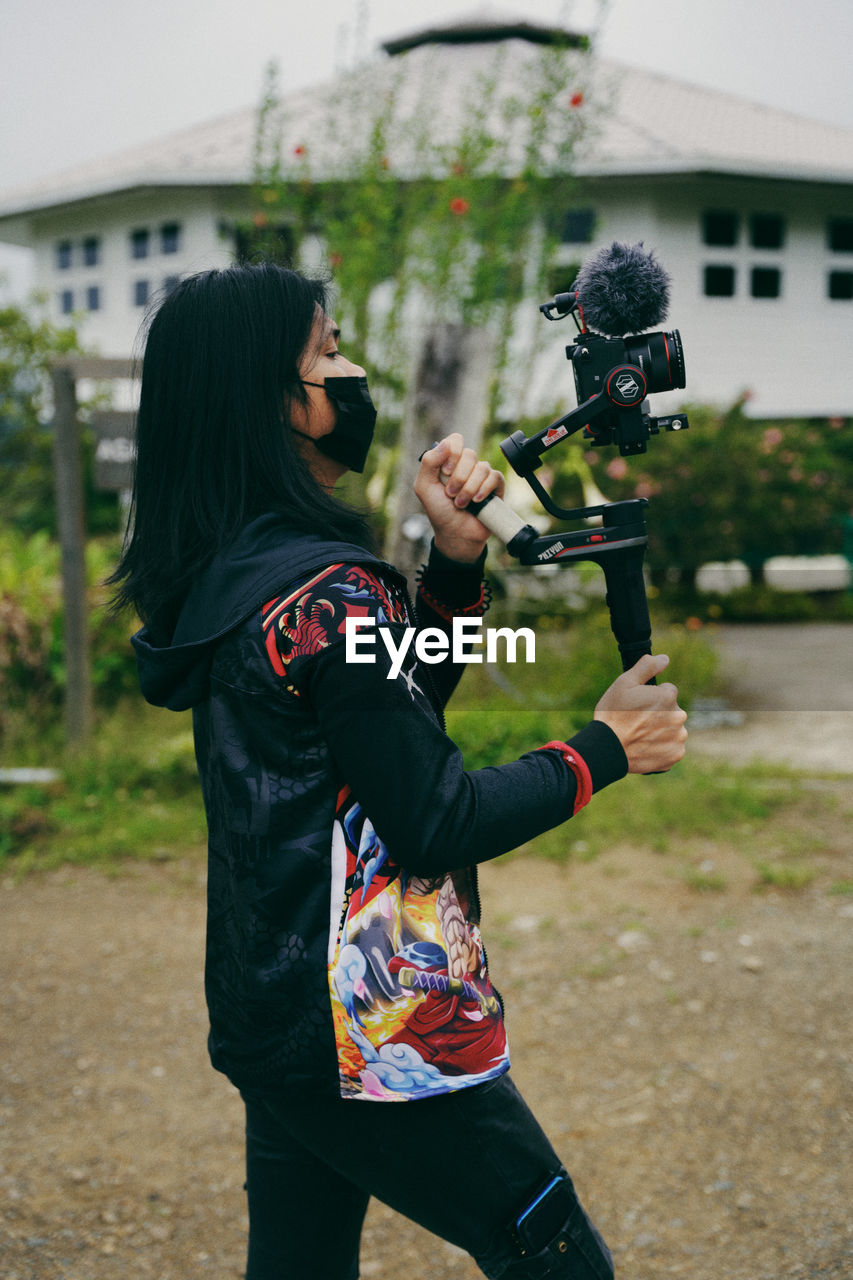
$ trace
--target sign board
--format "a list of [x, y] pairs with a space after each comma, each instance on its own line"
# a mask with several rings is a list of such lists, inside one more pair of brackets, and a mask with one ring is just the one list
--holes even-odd
[[132, 486], [132, 469], [135, 456], [135, 412], [109, 410], [105, 411], [94, 411], [91, 416], [91, 425], [95, 440], [95, 487], [100, 490], [117, 491], [129, 490]]

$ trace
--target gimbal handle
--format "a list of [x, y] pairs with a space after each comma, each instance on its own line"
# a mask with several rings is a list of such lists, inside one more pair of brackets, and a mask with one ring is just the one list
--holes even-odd
[[[469, 502], [466, 510], [477, 517], [506, 547], [509, 553], [522, 564], [531, 566], [588, 559], [600, 565], [604, 573], [611, 627], [619, 649], [623, 670], [630, 669], [642, 655], [651, 652], [651, 630], [643, 571], [643, 558], [648, 539], [645, 521], [646, 498], [566, 511], [549, 500], [548, 507], [554, 515], [576, 518], [601, 515], [604, 522], [600, 527], [541, 535], [501, 498], [492, 493], [481, 502]], [[544, 492], [529, 474], [528, 480], [541, 499]]]
[[605, 523], [599, 528], [556, 534], [540, 535], [498, 496], [491, 495], [481, 503], [470, 503], [466, 508], [506, 545], [508, 551], [524, 565], [535, 565], [582, 560], [589, 560], [599, 564], [604, 572], [611, 627], [619, 649], [623, 670], [630, 669], [643, 654], [651, 653], [651, 630], [643, 571], [643, 562], [647, 538], [644, 514], [645, 498], [581, 509], [576, 514], [602, 514]]

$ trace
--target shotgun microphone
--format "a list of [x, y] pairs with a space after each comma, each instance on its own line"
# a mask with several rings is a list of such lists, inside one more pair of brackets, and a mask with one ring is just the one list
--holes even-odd
[[670, 277], [651, 252], [644, 251], [642, 242], [632, 245], [616, 243], [598, 252], [581, 268], [571, 290], [576, 296], [585, 325], [596, 333], [613, 337], [641, 333], [662, 324], [666, 318], [669, 304]]

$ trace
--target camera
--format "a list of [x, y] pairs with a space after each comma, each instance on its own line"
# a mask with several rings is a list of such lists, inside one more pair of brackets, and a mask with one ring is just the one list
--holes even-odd
[[566, 356], [571, 361], [579, 407], [603, 391], [610, 404], [609, 408], [589, 422], [582, 436], [595, 446], [617, 444], [623, 456], [645, 452], [648, 437], [662, 429], [679, 430], [687, 425], [684, 415], [671, 418], [651, 418], [644, 408], [647, 394], [686, 387], [683, 345], [678, 329], [619, 338], [610, 338], [590, 333], [566, 347]]
[[[566, 355], [572, 364], [580, 420], [585, 422], [583, 437], [595, 446], [617, 444], [623, 456], [644, 453], [649, 436], [663, 430], [680, 430], [689, 426], [685, 415], [655, 418], [649, 416], [645, 402], [648, 394], [686, 387], [683, 343], [678, 330], [631, 334], [630, 327], [645, 327], [665, 316], [666, 283], [653, 260], [635, 250], [632, 258], [614, 255], [612, 249], [587, 266], [586, 290], [582, 293], [583, 277], [571, 292], [560, 293], [539, 308], [548, 320], [559, 320], [571, 315], [580, 329], [577, 339], [566, 347]], [[613, 265], [617, 268], [622, 294], [613, 289]], [[604, 336], [608, 330], [619, 336]], [[643, 305], [637, 306], [638, 293]]]

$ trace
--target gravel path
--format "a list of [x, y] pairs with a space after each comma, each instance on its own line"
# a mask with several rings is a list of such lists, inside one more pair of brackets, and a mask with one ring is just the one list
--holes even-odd
[[[619, 1276], [632, 1280], [848, 1280], [853, 1272], [850, 1184], [851, 1044], [849, 997], [853, 903], [836, 888], [853, 880], [851, 787], [838, 776], [810, 784], [837, 796], [837, 811], [823, 818], [814, 881], [798, 893], [758, 892], [740, 831], [665, 856], [625, 844], [590, 862], [558, 867], [534, 858], [505, 859], [482, 868], [484, 915], [493, 974], [506, 999], [515, 1077], [541, 1118], [614, 1251]], [[197, 852], [173, 863], [124, 866], [112, 874], [72, 868], [0, 883], [0, 1271], [1, 1280], [188, 1280], [242, 1276], [245, 1242], [240, 1101], [233, 1089], [208, 1067], [202, 979], [205, 863]], [[720, 628], [715, 635], [734, 674], [730, 702], [745, 712], [742, 727], [694, 733], [691, 749], [820, 765], [850, 771], [852, 627], [767, 632], [759, 628]], [[378, 1204], [371, 1206], [361, 1259], [364, 1280], [477, 1280], [472, 1262]], [[702, 894], [689, 885], [684, 867], [697, 867], [720, 887]], [[790, 705], [788, 690], [797, 673], [809, 683], [808, 705]], [[448, 1168], [448, 1180], [464, 1195], [466, 1170]]]
[[[753, 893], [738, 849], [715, 846], [712, 857], [726, 881], [725, 891], [701, 895], [688, 888], [664, 856], [624, 846], [593, 862], [565, 869], [534, 859], [514, 859], [484, 867], [483, 893], [492, 968], [507, 1003], [515, 1076], [554, 1141], [615, 1252], [619, 1275], [634, 1280], [778, 1280], [782, 1277], [849, 1277], [853, 1271], [849, 1191], [851, 1048], [848, 1008], [853, 906], [827, 892], [828, 876], [853, 875], [853, 860], [839, 828], [838, 845], [818, 882], [794, 896]], [[0, 1163], [0, 1274], [6, 1280], [184, 1280], [241, 1276], [245, 1243], [241, 1110], [235, 1091], [207, 1065], [201, 970], [203, 917], [202, 863], [192, 858], [182, 863], [129, 867], [116, 877], [75, 868], [0, 886], [2, 990], [0, 1001], [2, 1159]], [[362, 1276], [374, 1280], [474, 1280], [478, 1273], [468, 1259], [379, 1205], [372, 1206], [364, 1239]], [[448, 1168], [448, 1178], [464, 1194], [466, 1170]]]

